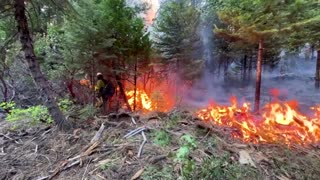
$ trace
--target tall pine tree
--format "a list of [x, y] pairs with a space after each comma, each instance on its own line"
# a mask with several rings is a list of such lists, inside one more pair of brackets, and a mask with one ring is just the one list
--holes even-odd
[[[270, 47], [275, 44], [282, 45], [277, 48], [286, 47], [284, 39], [289, 37], [289, 35], [295, 31], [297, 27], [302, 27], [308, 24], [312, 24], [313, 22], [317, 22], [319, 18], [319, 14], [316, 14], [312, 17], [307, 17], [303, 19], [299, 16], [294, 15], [293, 11], [301, 1], [284, 1], [262, 0], [240, 0], [242, 1], [234, 0], [225, 0], [223, 3], [223, 7], [218, 13], [221, 20], [228, 25], [227, 27], [222, 29], [216, 28], [215, 32], [227, 39], [233, 41], [243, 41], [258, 45], [258, 51], [256, 80], [255, 103], [254, 110], [258, 112], [260, 101], [261, 77], [262, 63], [263, 55], [265, 50], [265, 46]], [[303, 1], [309, 3], [316, 2], [312, 0], [310, 1]]]
[[154, 47], [162, 56], [162, 57], [170, 62], [175, 62], [178, 73], [182, 67], [183, 68], [192, 62], [197, 56], [197, 51], [200, 44], [200, 37], [198, 31], [198, 27], [200, 20], [200, 15], [199, 11], [195, 8], [189, 0], [184, 1], [176, 0], [171, 0], [163, 4], [156, 19], [154, 26], [153, 43]]

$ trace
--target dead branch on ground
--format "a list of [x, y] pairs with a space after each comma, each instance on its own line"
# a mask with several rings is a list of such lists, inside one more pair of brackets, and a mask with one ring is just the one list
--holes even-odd
[[94, 150], [100, 145], [102, 137], [103, 137], [103, 132], [105, 128], [105, 126], [103, 122], [95, 135], [91, 140], [89, 144], [80, 152], [80, 154], [72, 158], [70, 158], [61, 162], [59, 166], [54, 170], [52, 174], [44, 177], [39, 178], [38, 180], [51, 179], [52, 179], [62, 172], [72, 167], [80, 164], [81, 166], [83, 161], [83, 160], [87, 158], [92, 154], [97, 151]]

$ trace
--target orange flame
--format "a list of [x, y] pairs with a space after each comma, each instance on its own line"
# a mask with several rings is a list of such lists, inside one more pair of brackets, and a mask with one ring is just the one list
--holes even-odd
[[92, 86], [90, 80], [86, 79], [82, 79], [79, 81], [81, 86], [84, 86], [89, 88], [92, 89]]
[[[148, 111], [152, 111], [153, 109], [152, 107], [152, 103], [149, 97], [144, 91], [140, 90], [136, 90], [136, 108], [138, 109], [142, 109]], [[130, 91], [127, 91], [126, 94], [128, 98], [128, 102], [132, 109], [134, 108], [134, 90]]]
[[241, 139], [246, 142], [261, 143], [284, 143], [289, 145], [293, 143], [302, 144], [311, 144], [320, 142], [320, 106], [310, 108], [314, 111], [314, 117], [308, 117], [304, 115], [297, 110], [299, 104], [295, 101], [283, 102], [277, 101], [271, 102], [265, 105], [265, 107], [261, 110], [260, 115], [256, 115], [250, 112], [250, 103], [244, 103], [240, 107], [235, 97], [231, 98], [231, 99], [231, 106], [221, 106], [216, 104], [212, 104], [206, 109], [201, 110], [197, 112], [198, 117], [205, 121], [209, 121], [221, 126], [229, 127], [235, 130], [233, 136]]
[[[148, 95], [144, 90], [137, 88], [136, 93], [136, 110], [141, 110], [145, 112], [156, 111], [166, 112], [166, 111], [170, 110], [173, 106], [173, 104], [170, 99], [169, 95], [162, 93], [164, 92], [157, 91], [153, 91], [151, 95]], [[128, 102], [131, 108], [134, 109], [134, 90], [129, 90], [131, 91], [126, 91], [126, 95], [128, 100]]]

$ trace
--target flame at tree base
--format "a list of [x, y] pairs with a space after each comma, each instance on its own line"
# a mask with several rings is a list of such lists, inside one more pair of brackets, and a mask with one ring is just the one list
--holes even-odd
[[303, 145], [319, 143], [320, 141], [320, 106], [310, 108], [314, 111], [314, 117], [308, 117], [297, 111], [298, 103], [295, 101], [284, 102], [276, 101], [266, 104], [264, 108], [260, 111], [260, 115], [255, 114], [250, 112], [250, 103], [245, 103], [241, 106], [238, 105], [236, 98], [232, 97], [231, 100], [231, 106], [223, 106], [212, 103], [208, 108], [198, 111], [197, 114], [199, 118], [205, 121], [210, 121], [219, 126], [229, 127], [234, 130], [232, 136], [240, 139], [246, 142], [259, 143], [284, 143], [289, 145], [294, 143]]
[[151, 95], [148, 95], [145, 91], [141, 89], [137, 89], [136, 92], [136, 96], [134, 90], [128, 91], [126, 91], [126, 94], [128, 101], [129, 104], [132, 110], [133, 109], [139, 110], [144, 112], [157, 111], [165, 112], [172, 108], [173, 105], [171, 101], [168, 101], [168, 96], [166, 96], [158, 91], [154, 91]]
[[[136, 105], [136, 109], [142, 109], [146, 110], [151, 111], [153, 110], [152, 105], [152, 103], [149, 97], [144, 91], [140, 90], [136, 90], [136, 96], [135, 93], [135, 91], [131, 90], [133, 91], [127, 91], [126, 94], [128, 98], [128, 102], [133, 110]], [[136, 97], [134, 97], [135, 95]]]

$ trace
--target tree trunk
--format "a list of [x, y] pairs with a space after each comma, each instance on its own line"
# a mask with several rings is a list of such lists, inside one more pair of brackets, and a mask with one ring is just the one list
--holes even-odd
[[242, 77], [242, 81], [245, 81], [247, 76], [247, 55], [244, 55], [242, 66], [242, 74], [243, 72]]
[[0, 76], [0, 80], [2, 84], [3, 88], [2, 92], [3, 94], [3, 101], [6, 102], [8, 101], [8, 90], [7, 83], [5, 81], [3, 76], [1, 74]]
[[68, 80], [67, 85], [68, 90], [72, 98], [74, 99], [76, 95], [75, 94], [73, 89], [74, 85], [74, 80], [72, 77], [71, 80]]
[[250, 56], [248, 66], [247, 80], [250, 81], [251, 81], [252, 69], [252, 60], [253, 58], [251, 54]]
[[263, 41], [261, 38], [259, 42], [258, 57], [257, 62], [256, 77], [256, 81], [255, 98], [255, 102], [254, 111], [257, 112], [259, 111], [260, 99], [261, 82], [261, 78], [262, 64], [263, 47]]
[[147, 89], [147, 85], [150, 79], [150, 78], [152, 71], [150, 70], [149, 72], [143, 75], [143, 89], [145, 92], [149, 92]]
[[8, 88], [7, 84], [5, 80], [5, 71], [9, 69], [7, 68], [5, 60], [6, 60], [6, 51], [4, 47], [2, 51], [1, 49], [0, 56], [1, 60], [3, 64], [2, 67], [3, 69], [1, 71], [0, 80], [2, 84], [3, 88], [3, 90], [1, 87], [1, 89], [3, 96], [3, 101], [6, 102], [8, 101]]
[[218, 63], [218, 73], [217, 77], [220, 78], [221, 73], [221, 69], [223, 61], [220, 55]]
[[315, 84], [316, 88], [319, 88], [320, 86], [320, 49], [318, 49], [317, 52], [316, 71]]
[[133, 111], [132, 110], [129, 103], [128, 104], [128, 100], [124, 90], [123, 86], [121, 82], [121, 79], [119, 75], [114, 76], [116, 77], [117, 84], [118, 84], [121, 95], [122, 97], [123, 95], [123, 99], [125, 102], [129, 111]]
[[315, 45], [313, 45], [315, 44], [311, 45], [311, 60], [313, 60], [315, 58], [314, 53], [315, 49]]
[[[96, 83], [96, 77], [95, 79], [96, 75], [95, 62], [95, 58], [91, 49], [91, 63], [90, 61], [91, 65], [90, 63], [91, 67], [90, 66], [91, 70], [91, 86], [94, 87]], [[96, 98], [96, 91], [91, 91], [92, 93], [92, 97], [91, 95], [92, 101], [93, 106], [95, 104], [96, 104], [97, 99]]]
[[[177, 76], [175, 78], [175, 95], [176, 103], [178, 99], [179, 89], [178, 90], [179, 82], [180, 82], [178, 77], [181, 75], [180, 68], [180, 60], [178, 57], [176, 64], [177, 62], [176, 67], [177, 65], [177, 69], [176, 73], [177, 71]], [[177, 106], [177, 103], [176, 104]]]
[[133, 110], [136, 111], [136, 105], [137, 91], [137, 60], [135, 61], [134, 70], [134, 105]]
[[61, 130], [62, 129], [67, 130], [71, 128], [71, 125], [66, 119], [59, 108], [54, 98], [49, 82], [46, 78], [42, 73], [40, 69], [40, 66], [36, 58], [34, 51], [33, 44], [29, 31], [27, 19], [25, 12], [26, 12], [25, 5], [25, 0], [15, 0], [14, 9], [15, 7], [15, 19], [17, 23], [17, 26], [20, 37], [20, 41], [23, 49], [28, 66], [33, 78], [36, 83], [41, 89], [43, 93], [46, 98], [45, 104], [48, 109], [49, 113], [52, 117], [52, 118]]
[[227, 81], [229, 79], [228, 70], [229, 63], [229, 59], [230, 58], [226, 57], [224, 63], [223, 61], [224, 65], [223, 63], [224, 67], [224, 81]]

